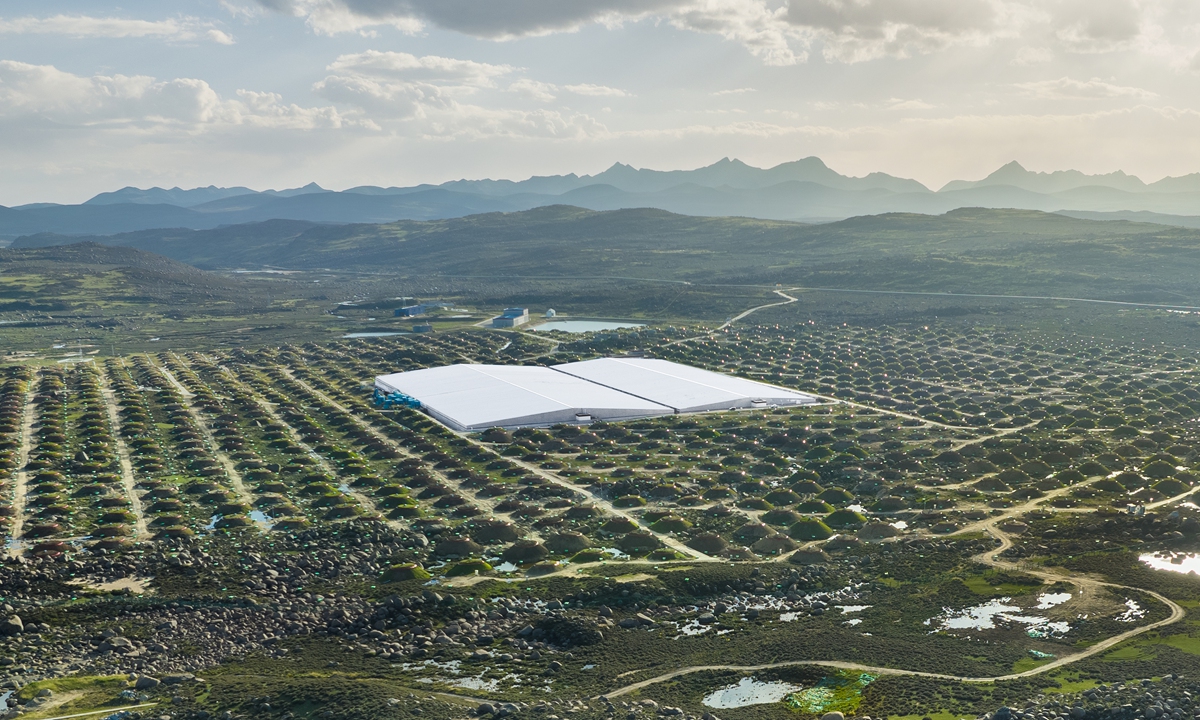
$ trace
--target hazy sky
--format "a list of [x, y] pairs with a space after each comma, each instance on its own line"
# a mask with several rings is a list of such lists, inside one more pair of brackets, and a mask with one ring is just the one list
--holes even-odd
[[1013, 158], [1033, 170], [1125, 171], [1148, 180], [1200, 171], [1200, 5], [1193, 0], [318, 0], [57, 1], [4, 0], [0, 13], [0, 205], [45, 201], [74, 202], [123, 185], [245, 185], [256, 188], [295, 186], [312, 181], [337, 189], [361, 184], [402, 185], [467, 178], [598, 172], [617, 161], [657, 169], [693, 168], [729, 155], [762, 167], [815, 154], [846, 175], [882, 171], [939, 186], [952, 178], [977, 179]]

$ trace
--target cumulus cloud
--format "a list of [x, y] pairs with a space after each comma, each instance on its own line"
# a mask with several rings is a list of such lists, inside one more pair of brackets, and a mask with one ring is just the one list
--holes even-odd
[[0, 34], [49, 34], [80, 38], [156, 38], [181, 41], [204, 39], [221, 44], [234, 44], [232, 36], [195, 18], [187, 18], [152, 21], [148, 20], [60, 15], [42, 18], [36, 17], [0, 18]]
[[[1014, 65], [1044, 62], [1053, 52], [1094, 53], [1134, 48], [1151, 55], [1169, 55], [1173, 67], [1186, 68], [1194, 53], [1194, 43], [1187, 38], [1171, 39], [1197, 24], [1188, 0], [238, 0], [252, 3], [263, 12], [279, 12], [303, 18], [316, 33], [329, 34], [348, 32], [372, 33], [379, 26], [391, 26], [412, 34], [432, 26], [482, 38], [501, 40], [573, 31], [594, 23], [614, 28], [624, 23], [650, 19], [689, 31], [716, 35], [740, 44], [768, 65], [788, 65], [806, 61], [812, 51], [818, 52], [829, 62], [862, 62], [884, 57], [908, 57], [963, 46], [984, 46], [1011, 40]], [[233, 12], [245, 15], [245, 6], [222, 0]]]
[[894, 98], [888, 101], [887, 107], [891, 110], [924, 110], [933, 109], [935, 106], [919, 99], [907, 99]]
[[[499, 80], [514, 73], [514, 67], [434, 56], [418, 57], [407, 53], [369, 51], [341, 56], [328, 66], [329, 76], [314, 84], [314, 90], [328, 100], [364, 113], [381, 127], [403, 125], [405, 131], [432, 138], [518, 136], [558, 138], [583, 137], [603, 131], [603, 126], [586, 114], [561, 111], [487, 107], [467, 99], [482, 92], [499, 89]], [[605, 96], [624, 92], [598, 85], [559, 86], [521, 77], [508, 84], [505, 90], [541, 102], [553, 101], [559, 91]]]
[[1142, 10], [1131, 0], [1067, 0], [1058, 5], [1054, 12], [1054, 22], [1057, 36], [1067, 48], [1077, 52], [1104, 52], [1128, 47], [1142, 32]]
[[789, 47], [790, 27], [782, 20], [785, 9], [775, 0], [256, 0], [265, 9], [302, 17], [317, 33], [367, 32], [373, 27], [389, 25], [409, 33], [415, 33], [430, 25], [482, 38], [500, 40], [576, 31], [586, 25], [598, 23], [613, 27], [625, 22], [651, 18], [665, 19], [677, 27], [694, 31], [715, 34], [740, 43], [770, 64], [790, 64], [805, 58]]
[[630, 94], [623, 90], [606, 86], [593, 84], [572, 84], [563, 86], [564, 89], [577, 95], [595, 97], [628, 97]]
[[555, 85], [526, 78], [522, 78], [509, 85], [508, 90], [530, 99], [542, 102], [549, 102], [555, 100], [557, 96], [556, 93], [558, 89]]
[[184, 78], [163, 81], [147, 76], [103, 75], [79, 76], [48, 65], [36, 65], [13, 61], [0, 61], [0, 117], [12, 120], [24, 118], [61, 127], [162, 129], [167, 128], [199, 129], [206, 126], [239, 125], [279, 128], [309, 129], [341, 127], [347, 120], [333, 107], [305, 108], [292, 104], [284, 104], [281, 97], [275, 94], [239, 91], [237, 99], [223, 98], [203, 80]]
[[1076, 80], [1068, 77], [1063, 77], [1058, 79], [1014, 84], [1018, 89], [1033, 97], [1044, 99], [1085, 99], [1108, 98], [1137, 98], [1142, 99], [1155, 97], [1156, 93], [1140, 88], [1113, 84], [1095, 78], [1085, 81]]
[[303, 17], [316, 32], [328, 34], [351, 31], [382, 25], [390, 25], [406, 32], [416, 32], [428, 24], [483, 38], [503, 39], [576, 30], [586, 24], [598, 22], [616, 23], [623, 19], [645, 17], [661, 9], [678, 5], [680, 0], [257, 0], [264, 8]]

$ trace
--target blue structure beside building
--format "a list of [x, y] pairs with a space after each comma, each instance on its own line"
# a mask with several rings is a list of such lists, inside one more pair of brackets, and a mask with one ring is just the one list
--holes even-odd
[[529, 316], [528, 309], [524, 308], [506, 308], [501, 315], [493, 319], [492, 326], [496, 328], [514, 327], [522, 325], [529, 321]]

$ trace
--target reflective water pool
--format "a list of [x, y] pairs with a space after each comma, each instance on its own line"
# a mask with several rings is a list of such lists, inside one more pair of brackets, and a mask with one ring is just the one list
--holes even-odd
[[702, 703], [706, 706], [717, 709], [726, 709], [778, 702], [783, 700], [789, 694], [804, 689], [800, 686], [780, 681], [765, 682], [752, 677], [743, 678], [737, 684], [723, 687], [704, 697]]
[[1200, 553], [1146, 553], [1139, 556], [1139, 560], [1153, 569], [1181, 573], [1200, 573]]
[[570, 333], [582, 333], [629, 328], [645, 327], [644, 323], [612, 321], [565, 320], [555, 320], [543, 323], [531, 328], [535, 331], [550, 331], [555, 330]]

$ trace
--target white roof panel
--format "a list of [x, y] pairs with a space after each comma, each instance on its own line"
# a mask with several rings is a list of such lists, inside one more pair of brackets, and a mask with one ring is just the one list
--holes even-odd
[[682, 413], [735, 408], [747, 408], [762, 405], [798, 405], [815, 403], [818, 399], [804, 393], [746, 379], [705, 370], [660, 359], [630, 358], [603, 358], [559, 365], [553, 369], [647, 400], [664, 405]]
[[497, 426], [546, 425], [575, 420], [576, 413], [587, 413], [596, 419], [619, 420], [670, 414], [672, 409], [655, 402], [636, 397], [545, 367], [520, 366], [470, 365], [462, 364], [377, 376], [375, 385], [386, 392], [397, 391], [416, 398], [431, 415], [460, 431], [479, 430]]

